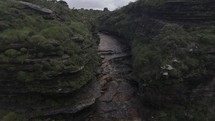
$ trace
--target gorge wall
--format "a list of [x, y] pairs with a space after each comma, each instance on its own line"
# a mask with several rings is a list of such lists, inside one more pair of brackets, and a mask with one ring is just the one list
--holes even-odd
[[139, 84], [139, 95], [142, 99], [142, 103], [145, 105], [143, 113], [145, 116], [145, 120], [154, 121], [178, 121], [182, 120], [191, 121], [203, 121], [214, 120], [214, 92], [215, 88], [213, 87], [215, 75], [214, 50], [215, 45], [214, 24], [214, 7], [215, 3], [212, 1], [205, 1], [201, 0], [195, 1], [168, 1], [168, 2], [156, 0], [149, 1], [143, 0], [139, 0], [99, 18], [101, 23], [100, 30], [113, 34], [128, 40], [123, 42], [129, 44], [132, 50], [132, 57], [134, 72], [136, 76], [136, 80]]
[[73, 114], [93, 104], [99, 95], [98, 87], [96, 79], [96, 69], [99, 63], [99, 59], [97, 55], [97, 49], [98, 37], [93, 35], [91, 25], [85, 21], [81, 15], [81, 13], [76, 10], [71, 10], [58, 2], [49, 2], [45, 0], [27, 0], [23, 1], [13, 0], [5, 0], [0, 2], [0, 75], [0, 121], [27, 121], [52, 120], [53, 118], [56, 120], [66, 119], [73, 120]]

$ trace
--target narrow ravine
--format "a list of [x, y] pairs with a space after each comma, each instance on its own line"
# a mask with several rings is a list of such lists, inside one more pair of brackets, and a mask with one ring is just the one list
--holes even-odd
[[141, 120], [138, 109], [138, 101], [136, 97], [137, 92], [137, 88], [135, 84], [132, 84], [132, 71], [129, 52], [126, 46], [121, 44], [118, 40], [108, 35], [103, 34], [99, 34], [100, 38], [100, 42], [98, 50], [99, 55], [103, 58], [102, 64], [100, 69], [99, 70], [100, 75], [99, 78], [101, 89], [101, 96], [96, 102], [96, 110], [94, 114], [90, 116], [90, 121], [141, 121]]

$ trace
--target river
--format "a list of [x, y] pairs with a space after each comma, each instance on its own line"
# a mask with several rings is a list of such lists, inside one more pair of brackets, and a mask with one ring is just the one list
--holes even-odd
[[136, 83], [132, 83], [132, 69], [130, 55], [128, 50], [126, 46], [122, 44], [115, 38], [111, 36], [104, 34], [99, 33], [100, 39], [100, 43], [98, 48], [98, 52], [99, 54], [103, 59], [100, 69], [98, 70], [100, 74], [99, 75], [99, 80], [101, 88], [101, 94], [100, 98], [97, 99], [95, 106], [96, 107], [94, 112], [90, 117], [90, 121], [141, 121], [141, 117], [139, 114], [137, 94], [137, 85], [134, 84]]

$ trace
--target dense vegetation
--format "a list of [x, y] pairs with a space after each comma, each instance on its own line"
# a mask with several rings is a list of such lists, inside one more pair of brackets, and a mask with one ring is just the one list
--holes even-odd
[[0, 97], [1, 95], [0, 102], [1, 107], [0, 112], [0, 120], [5, 121], [25, 121], [25, 119], [45, 115], [52, 115], [47, 110], [51, 111], [55, 110], [59, 112], [58, 108], [70, 107], [76, 104], [76, 98], [72, 93], [81, 88], [88, 83], [95, 79], [97, 65], [100, 63], [96, 53], [98, 38], [92, 34], [93, 30], [91, 24], [83, 19], [82, 13], [76, 10], [70, 10], [65, 2], [61, 1], [57, 2], [58, 1], [34, 0], [22, 0], [38, 5], [46, 10], [47, 12], [40, 10], [34, 9], [16, 0], [4, 0], [0, 2], [0, 70]]
[[145, 115], [146, 120], [159, 121], [179, 121], [183, 120], [190, 121], [210, 121], [215, 120], [214, 87], [215, 67], [214, 58], [215, 60], [214, 51], [215, 43], [214, 8], [213, 10], [214, 2], [212, 1], [204, 1], [202, 0], [186, 2], [167, 2], [160, 0], [140, 0], [103, 16], [99, 18], [101, 24], [100, 29], [101, 31], [105, 31], [128, 40], [123, 42], [131, 46], [133, 58], [134, 73], [139, 84], [140, 92], [140, 96], [145, 106], [150, 110], [149, 115]]

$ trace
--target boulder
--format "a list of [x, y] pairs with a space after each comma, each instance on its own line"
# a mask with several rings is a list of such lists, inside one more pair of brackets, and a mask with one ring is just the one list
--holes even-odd
[[70, 39], [74, 41], [74, 42], [81, 43], [84, 41], [84, 37], [82, 36], [75, 36]]

